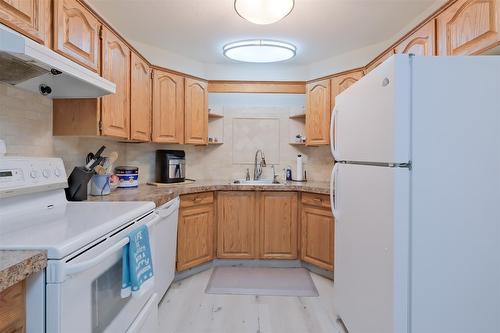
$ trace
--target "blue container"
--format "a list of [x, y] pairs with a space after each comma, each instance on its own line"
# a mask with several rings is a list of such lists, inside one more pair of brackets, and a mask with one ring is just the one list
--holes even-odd
[[119, 179], [119, 182], [118, 187], [121, 188], [137, 188], [138, 186], [138, 173], [139, 169], [138, 167], [130, 166], [120, 166], [115, 168], [115, 172]]

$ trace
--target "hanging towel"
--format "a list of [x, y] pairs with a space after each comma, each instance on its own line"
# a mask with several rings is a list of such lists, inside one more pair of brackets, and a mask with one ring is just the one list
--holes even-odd
[[152, 259], [149, 238], [149, 234], [147, 226], [143, 225], [129, 234], [129, 243], [123, 247], [122, 256], [122, 282], [121, 297], [125, 298], [135, 294], [141, 294], [145, 289], [149, 289], [149, 285], [154, 284], [153, 264]]

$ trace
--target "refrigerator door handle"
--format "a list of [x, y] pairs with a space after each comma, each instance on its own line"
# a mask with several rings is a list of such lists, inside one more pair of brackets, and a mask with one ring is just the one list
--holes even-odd
[[339, 214], [337, 207], [336, 209], [338, 202], [337, 193], [338, 175], [339, 163], [336, 163], [333, 168], [330, 180], [330, 202], [333, 216], [337, 219]]
[[330, 141], [332, 156], [333, 156], [335, 160], [337, 160], [336, 155], [338, 155], [336, 148], [336, 132], [335, 130], [336, 124], [337, 108], [335, 107], [332, 112], [331, 120], [330, 125]]

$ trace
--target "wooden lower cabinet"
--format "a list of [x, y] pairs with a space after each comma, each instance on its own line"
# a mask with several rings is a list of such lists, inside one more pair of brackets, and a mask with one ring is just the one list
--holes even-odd
[[256, 192], [252, 191], [223, 191], [218, 193], [217, 202], [217, 257], [228, 259], [252, 259], [257, 258], [257, 238], [258, 226], [256, 218], [257, 207], [256, 202]]
[[22, 281], [6, 289], [0, 293], [0, 333], [21, 333], [25, 332], [25, 299], [26, 295], [25, 290], [25, 281]]
[[333, 271], [334, 251], [334, 220], [330, 209], [318, 206], [306, 205], [302, 205], [301, 220], [301, 234], [302, 238], [301, 251], [301, 260], [308, 263], [312, 264], [329, 271]]
[[298, 241], [297, 236], [298, 232], [297, 228], [298, 224], [297, 192], [261, 192], [259, 201], [260, 205], [259, 209], [260, 213], [260, 238], [260, 258], [265, 259], [297, 259], [298, 255]]
[[[222, 259], [267, 259], [302, 260], [326, 270], [333, 270], [333, 259], [334, 225], [328, 195], [279, 191], [218, 191], [215, 200], [213, 192], [182, 195], [178, 222], [177, 271], [182, 271], [212, 260], [214, 257]], [[299, 197], [303, 198], [299, 206]]]
[[177, 271], [182, 271], [206, 262], [211, 261], [214, 257], [214, 219], [213, 192], [198, 194], [193, 194], [181, 196], [181, 207], [179, 213], [178, 229], [177, 252]]

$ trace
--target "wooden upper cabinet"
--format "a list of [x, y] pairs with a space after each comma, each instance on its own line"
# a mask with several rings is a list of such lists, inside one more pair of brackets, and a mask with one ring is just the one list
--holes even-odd
[[0, 0], [0, 22], [41, 44], [50, 45], [50, 17], [51, 13], [50, 0]]
[[222, 191], [218, 193], [217, 208], [217, 257], [221, 258], [246, 259], [257, 258], [257, 249], [256, 244], [257, 236], [256, 203], [255, 192], [251, 191]]
[[365, 70], [365, 74], [369, 73], [371, 71], [390, 57], [395, 54], [395, 50], [394, 49], [390, 49], [382, 54], [373, 61], [367, 65]]
[[100, 45], [99, 36], [101, 28], [101, 23], [76, 0], [55, 0], [54, 5], [54, 38], [53, 47], [55, 51], [76, 62], [96, 72], [100, 71]]
[[400, 43], [395, 49], [396, 53], [413, 54], [421, 56], [430, 56], [435, 55], [435, 20], [431, 20]]
[[331, 107], [330, 98], [331, 100], [330, 82], [329, 78], [321, 81], [316, 81], [312, 83], [308, 83], [306, 87], [306, 145], [324, 145], [329, 144], [329, 134]]
[[153, 120], [152, 141], [160, 143], [175, 143], [180, 144], [184, 143], [184, 77], [155, 69], [153, 73]]
[[101, 122], [101, 133], [104, 135], [128, 139], [130, 131], [130, 51], [126, 44], [109, 30], [103, 27], [103, 38], [102, 43], [103, 49], [102, 60], [102, 76], [116, 84], [116, 93], [102, 97]]
[[185, 143], [190, 144], [203, 145], [208, 144], [208, 82], [189, 78], [185, 78]]
[[500, 44], [500, 2], [497, 0], [459, 0], [440, 14], [437, 18], [438, 55], [445, 55], [449, 56], [460, 55], [468, 55], [479, 54], [488, 49]]
[[302, 239], [301, 250], [301, 259], [306, 262], [310, 263], [327, 270], [333, 270], [334, 256], [334, 221], [330, 210], [307, 205], [302, 205], [301, 230]]
[[335, 105], [335, 99], [337, 95], [338, 95], [349, 87], [363, 77], [363, 70], [358, 70], [353, 72], [337, 76], [331, 79], [331, 110]]
[[262, 192], [260, 198], [260, 258], [267, 259], [297, 259], [298, 253], [297, 224], [297, 193], [293, 192]]
[[151, 133], [152, 91], [151, 69], [144, 59], [133, 52], [131, 54], [131, 75], [130, 90], [131, 106], [130, 139], [141, 141], [151, 141]]

